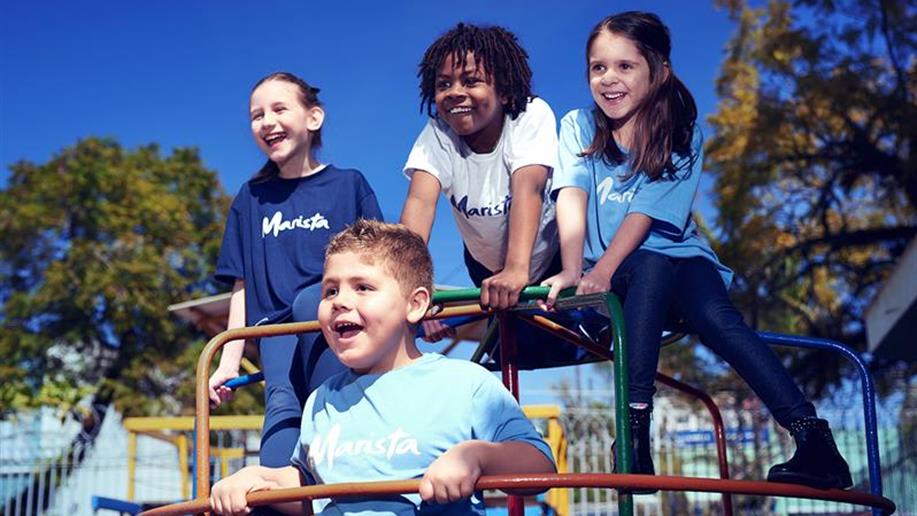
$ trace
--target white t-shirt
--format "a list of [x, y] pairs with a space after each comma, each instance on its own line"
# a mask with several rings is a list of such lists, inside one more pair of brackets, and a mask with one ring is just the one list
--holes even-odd
[[409, 179], [415, 170], [421, 170], [431, 174], [438, 179], [443, 193], [450, 202], [457, 225], [466, 246], [473, 258], [493, 272], [503, 269], [506, 255], [511, 197], [510, 178], [515, 171], [527, 165], [542, 165], [549, 168], [540, 223], [531, 258], [530, 278], [537, 279], [543, 274], [557, 251], [557, 237], [553, 202], [550, 198], [552, 172], [556, 165], [557, 153], [556, 119], [549, 105], [539, 98], [533, 98], [515, 120], [506, 115], [501, 136], [494, 150], [486, 154], [476, 154], [440, 119], [430, 119], [414, 144], [404, 168], [404, 173]]

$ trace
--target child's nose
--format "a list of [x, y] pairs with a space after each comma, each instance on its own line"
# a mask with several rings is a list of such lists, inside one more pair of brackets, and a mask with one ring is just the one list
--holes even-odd
[[603, 85], [612, 85], [618, 81], [616, 74], [612, 70], [608, 70], [601, 76], [600, 80]]
[[455, 82], [450, 86], [446, 92], [447, 96], [452, 97], [461, 97], [465, 95], [465, 90], [463, 85], [458, 82]]

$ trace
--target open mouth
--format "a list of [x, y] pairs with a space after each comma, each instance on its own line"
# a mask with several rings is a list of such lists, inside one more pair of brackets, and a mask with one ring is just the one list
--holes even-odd
[[462, 106], [459, 106], [451, 108], [447, 111], [450, 115], [461, 115], [468, 114], [472, 111], [472, 107]]
[[621, 100], [626, 94], [622, 92], [606, 92], [600, 94], [604, 99], [609, 101], [614, 102]]
[[269, 147], [273, 147], [281, 142], [286, 139], [286, 133], [281, 132], [279, 133], [273, 133], [268, 135], [263, 138], [263, 140]]
[[360, 325], [352, 322], [341, 321], [341, 322], [334, 323], [332, 327], [333, 331], [337, 333], [339, 338], [347, 338], [352, 337], [359, 333], [364, 328]]

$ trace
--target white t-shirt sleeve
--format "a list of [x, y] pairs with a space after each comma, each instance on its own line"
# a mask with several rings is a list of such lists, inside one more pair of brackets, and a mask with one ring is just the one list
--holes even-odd
[[509, 121], [512, 130], [505, 156], [511, 173], [527, 165], [542, 165], [552, 169], [556, 168], [557, 154], [557, 129], [555, 115], [547, 103], [539, 98], [534, 98], [529, 102], [525, 111], [519, 114], [516, 120]]
[[451, 187], [452, 175], [451, 156], [457, 153], [454, 144], [446, 133], [438, 128], [435, 120], [430, 119], [417, 138], [405, 164], [403, 170], [404, 175], [410, 180], [415, 170], [422, 170], [434, 176], [439, 180], [441, 188], [447, 190]]

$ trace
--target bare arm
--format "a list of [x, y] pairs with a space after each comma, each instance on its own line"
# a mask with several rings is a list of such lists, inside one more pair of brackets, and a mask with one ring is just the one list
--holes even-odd
[[583, 277], [577, 290], [577, 294], [584, 294], [596, 292], [604, 292], [610, 290], [610, 280], [618, 267], [628, 255], [639, 247], [644, 240], [652, 224], [652, 218], [642, 213], [630, 213], [626, 217], [612, 239], [602, 256], [591, 271]]
[[431, 174], [421, 170], [415, 170], [412, 176], [408, 194], [400, 218], [400, 222], [421, 236], [428, 243], [435, 215], [437, 199], [441, 190], [441, 186], [438, 179]]
[[[216, 513], [231, 516], [248, 513], [251, 509], [247, 506], [246, 495], [251, 492], [296, 487], [303, 485], [302, 479], [298, 469], [292, 466], [280, 468], [270, 468], [262, 466], [248, 466], [234, 474], [221, 480], [214, 485], [210, 495], [210, 506]], [[303, 514], [304, 508], [311, 515], [311, 503], [293, 502], [284, 504], [272, 505], [272, 508], [276, 509], [285, 514]]]
[[532, 280], [529, 276], [532, 252], [539, 227], [544, 199], [543, 195], [549, 169], [541, 165], [528, 165], [520, 168], [513, 173], [511, 179], [512, 202], [510, 209], [507, 251], [503, 270], [483, 282], [481, 292], [481, 305], [497, 308], [507, 308], [517, 303], [520, 291]]
[[533, 445], [525, 442], [511, 441], [495, 443], [477, 440], [463, 442], [453, 447], [430, 465], [421, 482], [420, 489], [421, 497], [425, 500], [440, 503], [452, 502], [469, 497], [473, 493], [475, 484], [481, 475], [492, 475], [522, 473], [556, 473], [556, 467], [548, 458]]
[[[232, 390], [222, 385], [227, 381], [238, 376], [239, 365], [243, 356], [245, 340], [236, 340], [227, 343], [223, 346], [218, 367], [209, 380], [209, 395], [212, 405], [217, 406], [232, 397]], [[230, 299], [230, 305], [227, 329], [232, 329], [244, 327], [246, 318], [245, 297], [245, 288], [243, 279], [236, 279]]]
[[556, 218], [560, 243], [562, 263], [562, 272], [545, 280], [542, 285], [551, 287], [546, 300], [546, 307], [550, 308], [554, 303], [559, 292], [563, 289], [577, 285], [582, 273], [583, 250], [585, 237], [585, 215], [587, 204], [587, 194], [583, 189], [570, 187], [561, 189], [558, 193], [556, 207]]
[[[401, 214], [400, 222], [421, 236], [428, 243], [435, 216], [436, 205], [441, 189], [440, 181], [431, 174], [421, 170], [415, 170], [412, 176], [408, 194]], [[435, 342], [456, 335], [454, 329], [437, 320], [427, 320], [422, 323], [424, 330], [424, 341], [429, 342]]]

